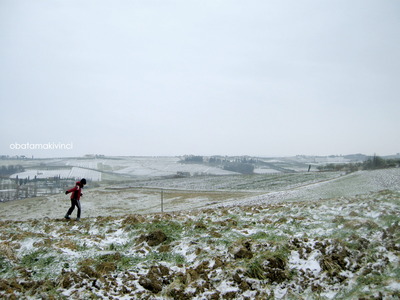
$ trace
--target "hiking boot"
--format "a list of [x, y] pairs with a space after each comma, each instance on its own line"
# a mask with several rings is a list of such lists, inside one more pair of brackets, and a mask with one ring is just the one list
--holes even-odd
[[69, 220], [70, 219], [69, 215], [65, 215], [65, 217], [64, 218]]
[[80, 218], [76, 218], [76, 221], [80, 221]]

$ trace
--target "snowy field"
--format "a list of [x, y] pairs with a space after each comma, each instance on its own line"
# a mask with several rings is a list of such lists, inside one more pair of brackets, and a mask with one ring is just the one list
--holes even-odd
[[[36, 177], [41, 179], [57, 177], [64, 178], [75, 178], [83, 177], [92, 181], [114, 181], [119, 180], [152, 178], [166, 176], [175, 176], [180, 173], [190, 174], [191, 176], [234, 175], [239, 175], [241, 174], [225, 170], [220, 166], [211, 166], [206, 164], [186, 163], [181, 163], [182, 157], [89, 157], [85, 158], [67, 158], [11, 161], [13, 160], [1, 160], [0, 164], [6, 166], [10, 164], [23, 165], [27, 171], [11, 175], [11, 179], [17, 176], [21, 179], [29, 178], [32, 179]], [[254, 174], [267, 175], [275, 175], [284, 172], [298, 172], [302, 173], [306, 171], [311, 163], [312, 165], [312, 173], [316, 171], [316, 167], [323, 158], [314, 158], [295, 157], [291, 158], [271, 159], [258, 159], [267, 165], [258, 165], [254, 170]], [[339, 163], [344, 161], [342, 157], [325, 158], [326, 161]]]
[[[161, 211], [161, 194], [163, 190], [163, 212], [169, 212], [214, 206], [256, 205], [286, 201], [315, 201], [321, 199], [350, 196], [387, 189], [400, 191], [400, 168], [395, 169], [368, 171], [362, 171], [345, 175], [340, 173], [305, 173], [258, 175], [204, 176], [184, 178], [155, 179], [151, 180], [144, 179], [132, 181], [129, 183], [109, 185], [97, 187], [86, 186], [81, 201], [84, 217], [112, 216], [130, 213], [155, 213]], [[31, 218], [56, 218], [64, 215], [70, 204], [69, 197], [62, 193], [41, 197], [1, 203], [0, 219], [25, 220]]]
[[116, 216], [85, 218], [80, 222], [49, 218], [0, 222], [0, 297], [19, 299], [55, 298], [82, 299], [319, 299], [398, 299], [400, 295], [400, 192], [386, 190], [356, 196], [325, 199], [316, 201], [277, 202], [248, 206], [235, 206], [160, 214], [135, 214]]
[[[364, 171], [346, 174], [336, 172], [284, 173], [249, 175], [207, 175], [183, 178], [141, 177], [111, 184], [89, 185], [83, 190], [81, 222], [62, 219], [70, 205], [69, 197], [65, 193], [0, 203], [0, 298], [21, 299], [60, 298], [83, 299], [318, 299], [398, 299], [400, 295], [400, 168], [386, 170]], [[128, 172], [126, 163], [119, 160], [97, 162], [85, 165], [71, 162], [71, 169], [98, 172], [107, 170]]]
[[[223, 175], [234, 174], [234, 172], [223, 170], [219, 168], [203, 165], [197, 164], [183, 164], [179, 163], [180, 158], [176, 157], [159, 157], [161, 158], [153, 157], [146, 157], [140, 158], [132, 158], [129, 160], [124, 162], [124, 164], [130, 164], [126, 167], [122, 168], [117, 171], [117, 173], [122, 174], [127, 174], [137, 176], [161, 176], [174, 175], [178, 172], [188, 172], [192, 174], [202, 174]], [[106, 162], [107, 165], [110, 162]]]
[[30, 170], [19, 173], [14, 174], [9, 177], [13, 179], [17, 177], [20, 179], [34, 179], [35, 177], [39, 179], [51, 178], [58, 177], [62, 179], [66, 179], [70, 178], [77, 179], [84, 178], [88, 179], [92, 181], [101, 181], [101, 177], [102, 173], [94, 170], [89, 169], [85, 169], [78, 167], [73, 167], [70, 169], [40, 170], [38, 169]]
[[[179, 163], [180, 158], [174, 157], [116, 157], [107, 159], [95, 158], [90, 159], [76, 158], [40, 160], [41, 164], [45, 164], [47, 168], [36, 168], [32, 165], [32, 161], [23, 161], [22, 164], [27, 165], [29, 169], [24, 172], [13, 174], [10, 178], [30, 179], [39, 178], [41, 179], [59, 177], [63, 179], [70, 178], [78, 179], [79, 178], [85, 178], [91, 181], [101, 181], [110, 178], [113, 180], [125, 180], [128, 178], [149, 178], [165, 176], [172, 176], [176, 175], [180, 172], [185, 172], [194, 175], [199, 175], [203, 174], [212, 175], [230, 175], [238, 173], [224, 170], [220, 168], [199, 164], [183, 164]], [[272, 173], [277, 171], [267, 169], [261, 171], [261, 173]]]
[[111, 158], [76, 159], [62, 159], [56, 160], [51, 163], [53, 165], [60, 165], [71, 166], [90, 169], [96, 169], [100, 171], [104, 171], [113, 172], [121, 175], [153, 177], [175, 175], [179, 172], [189, 172], [192, 174], [203, 174], [201, 173], [216, 175], [236, 174], [234, 172], [226, 171], [219, 168], [198, 164], [182, 164], [178, 162], [182, 159], [178, 157], [113, 157]]

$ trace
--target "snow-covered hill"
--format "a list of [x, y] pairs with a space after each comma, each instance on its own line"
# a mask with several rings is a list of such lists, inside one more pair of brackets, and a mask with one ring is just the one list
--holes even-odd
[[[82, 199], [83, 217], [80, 222], [66, 220], [62, 218], [70, 203], [66, 194], [0, 203], [0, 298], [9, 299], [278, 299], [394, 299], [400, 298], [400, 168], [357, 173], [341, 176], [337, 174], [301, 174], [184, 178], [143, 181], [140, 186], [119, 185], [87, 189]], [[158, 213], [161, 188], [165, 202], [164, 214]]]
[[87, 218], [80, 222], [57, 219], [48, 219], [20, 221], [2, 221], [0, 229], [0, 298], [34, 299], [66, 298], [73, 299], [265, 299], [269, 297], [277, 299], [289, 299], [303, 297], [310, 299], [353, 299], [378, 297], [384, 299], [393, 299], [400, 296], [400, 270], [399, 266], [400, 244], [400, 192], [385, 191], [351, 197], [343, 197], [310, 202], [285, 203], [198, 210], [177, 213]]

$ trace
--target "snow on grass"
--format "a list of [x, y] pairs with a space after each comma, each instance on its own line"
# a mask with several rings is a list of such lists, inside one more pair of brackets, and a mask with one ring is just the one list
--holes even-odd
[[291, 269], [301, 270], [304, 272], [308, 271], [312, 272], [315, 276], [319, 274], [321, 270], [321, 266], [320, 266], [319, 262], [321, 255], [320, 251], [313, 251], [306, 259], [300, 258], [300, 255], [298, 251], [291, 251], [291, 255], [289, 258], [289, 265]]
[[[286, 299], [303, 297], [309, 299], [351, 299], [381, 297], [387, 299], [399, 297], [400, 213], [400, 192], [396, 189], [337, 196], [322, 199], [314, 198], [309, 186], [305, 188], [295, 188], [296, 193], [310, 192], [311, 199], [276, 197], [274, 202], [264, 196], [251, 204], [243, 200], [233, 200], [225, 206], [160, 214], [122, 214], [85, 217], [80, 222], [49, 218], [40, 220], [0, 221], [0, 298], [69, 297], [73, 299], [97, 298], [140, 299], [214, 299], [233, 298]], [[104, 205], [104, 209], [130, 200], [134, 203], [138, 203], [132, 192], [100, 189], [92, 198], [97, 199], [105, 192], [107, 202], [100, 202], [94, 208]], [[372, 180], [370, 173], [347, 177], [351, 184], [359, 181], [360, 175]], [[345, 183], [342, 178], [332, 183], [318, 184], [318, 188]], [[384, 175], [377, 172], [378, 177], [373, 188], [377, 188]], [[186, 193], [187, 202], [198, 197], [193, 191], [193, 195]], [[141, 190], [145, 198], [148, 190]], [[396, 173], [389, 172], [389, 179]], [[300, 178], [291, 177], [292, 182]], [[58, 203], [56, 196], [51, 200]], [[345, 190], [357, 190], [353, 187]]]
[[60, 177], [61, 178], [71, 178], [70, 175], [71, 170], [67, 169], [51, 170], [44, 170], [37, 169], [33, 170], [30, 170], [14, 174], [9, 177], [13, 179], [14, 179], [18, 176], [19, 179], [34, 179], [35, 177], [39, 179], [48, 178]]
[[[117, 163], [121, 166], [115, 173], [122, 174], [127, 174], [135, 176], [149, 176], [147, 177], [162, 176], [175, 175], [179, 172], [188, 172], [192, 174], [201, 174], [222, 175], [235, 174], [235, 173], [218, 168], [200, 164], [179, 164], [180, 158], [176, 157], [132, 157], [132, 158], [121, 160]], [[114, 165], [114, 169], [117, 162], [107, 161], [104, 163], [107, 164]]]
[[31, 180], [35, 178], [41, 179], [58, 177], [62, 179], [77, 178], [75, 179], [85, 178], [92, 181], [101, 181], [101, 172], [96, 171], [82, 168], [78, 167], [73, 167], [70, 169], [62, 169], [50, 170], [34, 169], [14, 174], [9, 177], [13, 179], [17, 177], [20, 179], [29, 179]]

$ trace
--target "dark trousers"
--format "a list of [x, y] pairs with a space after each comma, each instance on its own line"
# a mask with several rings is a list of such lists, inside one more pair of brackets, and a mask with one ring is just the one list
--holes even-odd
[[71, 206], [68, 211], [67, 214], [68, 216], [71, 215], [74, 210], [75, 206], [78, 208], [77, 217], [78, 218], [80, 218], [81, 212], [81, 208], [80, 201], [76, 199], [71, 199]]

